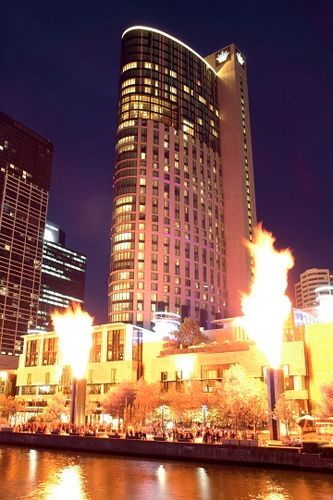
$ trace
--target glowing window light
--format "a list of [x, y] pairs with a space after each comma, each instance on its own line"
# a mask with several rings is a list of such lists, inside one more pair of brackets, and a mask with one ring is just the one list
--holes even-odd
[[124, 31], [122, 35], [122, 39], [128, 32], [135, 30], [143, 30], [148, 31], [159, 34], [174, 41], [182, 46], [191, 52], [201, 60], [209, 69], [213, 71], [213, 73], [217, 75], [217, 74], [213, 67], [201, 56], [187, 45], [182, 42], [176, 38], [164, 32], [154, 28], [143, 26], [132, 26]]

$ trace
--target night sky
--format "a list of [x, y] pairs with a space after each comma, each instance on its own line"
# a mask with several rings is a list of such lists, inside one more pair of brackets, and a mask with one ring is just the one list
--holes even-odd
[[0, 109], [53, 142], [55, 149], [48, 219], [62, 227], [67, 235], [67, 246], [87, 255], [86, 309], [94, 316], [96, 323], [107, 321], [107, 281], [109, 266], [109, 231], [111, 218], [112, 182], [121, 34], [127, 27], [138, 24], [155, 27], [178, 38], [204, 56], [234, 42], [246, 56], [248, 75], [258, 218], [277, 237], [277, 247], [291, 247], [297, 262], [290, 278], [297, 278], [299, 273], [310, 267], [333, 267], [332, 195], [333, 191], [333, 1], [295, 1], [201, 2], [184, 0], [177, 2], [123, 1], [72, 1], [12, 0], [1, 4], [0, 57]]

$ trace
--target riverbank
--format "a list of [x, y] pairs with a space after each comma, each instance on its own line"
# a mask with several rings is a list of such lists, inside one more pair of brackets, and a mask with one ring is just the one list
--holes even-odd
[[269, 447], [247, 446], [224, 444], [215, 444], [187, 443], [156, 441], [132, 440], [103, 437], [89, 437], [39, 434], [1, 431], [0, 436], [0, 445], [4, 445], [35, 448], [45, 448], [66, 451], [75, 451], [116, 455], [122, 455], [134, 457], [144, 457], [157, 459], [180, 460], [200, 462], [210, 462], [227, 464], [232, 464], [307, 470], [311, 470], [319, 472], [333, 472], [333, 458], [323, 458], [320, 453], [303, 453], [299, 448], [281, 447]]

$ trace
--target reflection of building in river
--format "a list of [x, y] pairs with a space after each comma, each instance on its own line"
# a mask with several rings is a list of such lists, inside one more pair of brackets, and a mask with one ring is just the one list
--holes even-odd
[[[160, 382], [162, 390], [194, 384], [198, 391], [212, 392], [216, 384], [222, 380], [224, 371], [234, 364], [239, 363], [251, 377], [264, 380], [267, 363], [264, 356], [247, 337], [235, 319], [222, 320], [220, 328], [207, 331], [209, 343], [187, 349], [163, 350], [163, 339], [155, 333], [124, 323], [98, 325], [93, 328], [93, 344], [87, 369], [87, 381], [88, 401], [99, 402], [114, 385], [124, 381], [135, 381], [143, 376], [147, 382]], [[312, 404], [318, 403], [320, 399], [320, 385], [332, 381], [331, 362], [333, 351], [332, 342], [333, 324], [318, 324], [318, 318], [308, 312], [304, 313], [300, 310], [294, 310], [293, 315], [285, 325], [281, 365], [284, 372], [284, 383], [287, 398], [298, 401], [305, 412], [311, 411]], [[27, 402], [27, 410], [42, 411], [54, 394], [60, 391], [69, 394], [71, 378], [68, 366], [63, 371], [58, 351], [57, 339], [55, 333], [41, 333], [26, 336], [17, 374], [16, 394]]]

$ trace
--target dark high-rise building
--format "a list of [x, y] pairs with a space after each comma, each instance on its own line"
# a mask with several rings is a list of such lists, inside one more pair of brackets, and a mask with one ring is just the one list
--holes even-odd
[[205, 59], [179, 40], [156, 29], [138, 26], [125, 30], [122, 40], [113, 212], [111, 235], [111, 255], [109, 289], [109, 322], [125, 321], [150, 328], [153, 314], [161, 309], [166, 312], [190, 316], [207, 329], [215, 319], [240, 314], [240, 294], [249, 286], [250, 272], [250, 260], [242, 239], [251, 239], [256, 218], [246, 66], [244, 56], [233, 44], [209, 56]]
[[85, 256], [65, 246], [65, 233], [59, 227], [52, 223], [47, 222], [44, 237], [40, 298], [38, 308], [37, 330], [44, 331], [53, 331], [53, 327], [51, 316], [53, 311], [67, 308], [71, 302], [74, 302], [82, 304], [84, 300], [86, 261]]
[[22, 340], [21, 336], [27, 333], [28, 328], [36, 323], [41, 274], [43, 239], [49, 194], [53, 148], [52, 143], [0, 111], [0, 202], [1, 206], [0, 219], [0, 355], [17, 356], [21, 352]]

